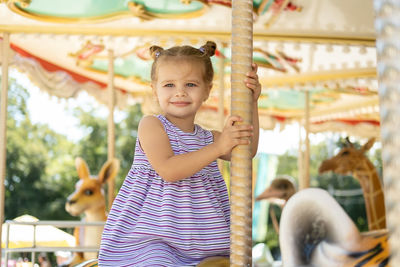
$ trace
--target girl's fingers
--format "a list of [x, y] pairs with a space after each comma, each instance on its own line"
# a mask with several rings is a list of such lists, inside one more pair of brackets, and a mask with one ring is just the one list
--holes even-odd
[[234, 126], [234, 122], [241, 121], [242, 121], [242, 118], [239, 116], [234, 115], [230, 116], [227, 120], [226, 125], [232, 126], [233, 124]]
[[246, 74], [248, 80], [256, 80], [256, 81], [258, 80], [258, 76], [257, 73], [253, 72], [250, 72]]
[[250, 77], [250, 76], [244, 80], [246, 81], [244, 82], [251, 83], [257, 84], [258, 83], [258, 79], [253, 77]]
[[253, 132], [252, 128], [245, 128], [247, 129], [243, 129], [234, 131], [231, 132], [231, 137], [234, 138], [238, 138], [249, 137], [253, 136]]
[[237, 142], [237, 144], [242, 145], [246, 145], [250, 144], [250, 140], [248, 139], [238, 139]]
[[257, 84], [253, 83], [246, 83], [246, 86], [253, 91], [257, 88]]
[[252, 63], [252, 68], [253, 72], [257, 72], [258, 68], [258, 65], [256, 63]]
[[253, 126], [251, 125], [246, 124], [244, 125], [237, 125], [236, 128], [237, 130], [242, 131], [249, 131], [253, 129]]

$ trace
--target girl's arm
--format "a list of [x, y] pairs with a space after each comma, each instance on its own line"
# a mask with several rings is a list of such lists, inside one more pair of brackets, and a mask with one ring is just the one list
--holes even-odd
[[[258, 67], [254, 62], [252, 65], [252, 71], [246, 74], [247, 77], [245, 81], [247, 87], [251, 90], [253, 94], [252, 119], [252, 125], [253, 133], [250, 138], [252, 151], [252, 158], [256, 155], [258, 147], [259, 137], [259, 126], [258, 103], [258, 99], [261, 93], [261, 86], [259, 82], [257, 72]], [[221, 137], [221, 132], [213, 131], [214, 139], [217, 142]], [[230, 153], [220, 156], [220, 159], [227, 160], [229, 161], [231, 158], [231, 151], [228, 152]]]
[[258, 99], [261, 93], [261, 85], [258, 78], [257, 72], [258, 68], [257, 64], [253, 63], [252, 65], [252, 69], [248, 74], [247, 72], [247, 77], [245, 81], [247, 87], [252, 91], [253, 95], [253, 104], [252, 119], [253, 131], [253, 135], [251, 139], [252, 149], [252, 158], [256, 155], [258, 147], [259, 137], [259, 124], [258, 103]]
[[257, 101], [253, 103], [253, 111], [252, 115], [253, 119], [253, 135], [251, 140], [252, 150], [252, 156], [253, 158], [256, 154], [258, 149], [259, 137], [259, 123], [258, 106]]
[[211, 162], [232, 150], [233, 147], [240, 144], [249, 144], [248, 138], [252, 135], [252, 127], [248, 125], [234, 125], [234, 122], [241, 119], [236, 116], [231, 117], [228, 121], [223, 139], [208, 145], [199, 150], [179, 155], [175, 155], [171, 147], [168, 137], [162, 124], [159, 119], [153, 116], [145, 116], [140, 122], [138, 130], [138, 136], [141, 146], [154, 170], [167, 182], [174, 182], [191, 176], [210, 164]]

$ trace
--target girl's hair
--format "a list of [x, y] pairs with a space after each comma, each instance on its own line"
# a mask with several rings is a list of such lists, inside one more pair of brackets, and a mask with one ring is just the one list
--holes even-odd
[[214, 72], [212, 64], [210, 57], [214, 55], [216, 50], [216, 43], [211, 41], [207, 41], [205, 45], [202, 46], [198, 49], [188, 45], [182, 46], [176, 46], [165, 50], [161, 47], [157, 46], [153, 46], [149, 47], [150, 53], [154, 60], [151, 71], [151, 80], [154, 81], [156, 80], [156, 76], [157, 66], [159, 61], [168, 57], [180, 57], [184, 58], [186, 57], [190, 59], [197, 60], [203, 63], [205, 68], [204, 79], [206, 82], [211, 83], [213, 80]]

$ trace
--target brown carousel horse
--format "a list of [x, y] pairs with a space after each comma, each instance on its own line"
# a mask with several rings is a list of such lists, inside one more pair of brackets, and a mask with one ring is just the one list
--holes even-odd
[[[105, 163], [97, 176], [92, 176], [84, 159], [78, 157], [75, 161], [76, 168], [78, 173], [79, 180], [75, 186], [75, 190], [72, 194], [68, 196], [65, 208], [72, 216], [78, 216], [84, 213], [83, 221], [88, 222], [93, 222], [106, 221], [107, 216], [106, 209], [106, 203], [104, 193], [102, 186], [108, 181], [114, 179], [118, 172], [119, 168], [119, 161], [115, 159], [110, 160]], [[99, 248], [100, 244], [103, 226], [86, 226], [75, 228], [74, 235], [76, 239], [76, 244], [80, 246]], [[95, 252], [74, 253], [73, 257], [68, 263], [64, 263], [63, 266], [74, 266], [77, 264], [87, 260], [97, 258], [97, 253]]]
[[369, 230], [385, 229], [386, 225], [385, 206], [384, 195], [381, 182], [375, 167], [371, 162], [366, 155], [366, 152], [371, 148], [375, 140], [373, 137], [358, 150], [347, 138], [347, 145], [340, 150], [337, 155], [322, 162], [319, 168], [320, 173], [331, 171], [341, 175], [351, 174], [358, 180], [363, 191], [363, 195], [365, 200], [366, 211]]

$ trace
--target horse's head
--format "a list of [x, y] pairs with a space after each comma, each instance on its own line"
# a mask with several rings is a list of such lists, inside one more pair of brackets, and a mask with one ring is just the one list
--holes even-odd
[[[373, 145], [375, 141], [375, 138], [372, 138], [359, 149], [358, 149], [352, 144], [348, 138], [346, 138], [347, 143], [339, 152], [339, 153], [332, 157], [323, 161], [319, 167], [319, 173], [323, 173], [325, 172], [332, 171], [338, 174], [344, 175], [354, 173], [354, 172], [365, 171], [366, 167], [370, 167], [371, 166], [370, 162], [365, 154]], [[369, 162], [366, 164], [364, 163]]]
[[83, 159], [78, 157], [75, 161], [75, 163], [78, 174], [80, 180], [76, 183], [74, 192], [68, 196], [65, 207], [68, 213], [69, 213], [73, 216], [77, 216], [81, 214], [90, 212], [97, 213], [101, 212], [105, 217], [105, 199], [104, 192], [102, 187], [105, 182], [115, 178], [119, 169], [119, 161], [116, 159], [109, 160], [103, 165], [98, 175], [99, 176], [92, 176], [86, 163]]

